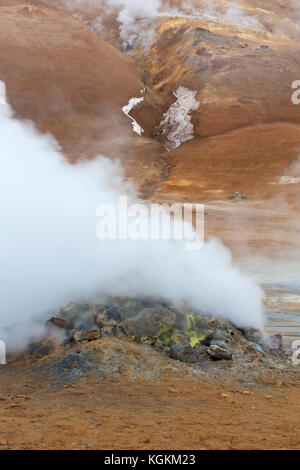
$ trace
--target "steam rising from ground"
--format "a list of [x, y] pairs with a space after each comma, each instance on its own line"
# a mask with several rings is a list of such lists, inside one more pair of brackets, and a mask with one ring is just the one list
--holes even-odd
[[[221, 20], [238, 26], [258, 29], [286, 35], [292, 38], [299, 38], [300, 26], [300, 0], [286, 0], [283, 5], [273, 5], [269, 2], [238, 0], [146, 0], [46, 0], [50, 3], [65, 9], [76, 16], [98, 35], [103, 29], [103, 23], [108, 18], [115, 18], [119, 25], [120, 37], [125, 50], [138, 39], [140, 45], [148, 46], [152, 44], [155, 32], [155, 28], [152, 19], [159, 16], [176, 16], [205, 18], [212, 20]], [[275, 19], [275, 14], [279, 12]]]
[[32, 125], [14, 119], [8, 106], [1, 105], [0, 110], [0, 199], [1, 229], [0, 264], [0, 338], [7, 341], [10, 349], [23, 346], [33, 333], [40, 333], [45, 319], [43, 315], [69, 301], [95, 294], [122, 295], [155, 295], [178, 301], [187, 300], [194, 307], [231, 321], [240, 326], [262, 326], [261, 302], [262, 292], [258, 286], [232, 266], [230, 253], [217, 241], [209, 241], [202, 250], [195, 252], [185, 251], [185, 242], [159, 241], [99, 241], [96, 236], [96, 208], [101, 203], [116, 203], [120, 194], [126, 194], [135, 199], [134, 189], [124, 179], [120, 166], [101, 156], [93, 162], [86, 162], [73, 166], [67, 163], [52, 137], [38, 135]]
[[[238, 0], [224, 1], [211, 0], [108, 0], [46, 0], [50, 3], [65, 9], [77, 17], [97, 34], [101, 34], [103, 23], [108, 18], [117, 20], [119, 25], [120, 37], [125, 50], [138, 40], [141, 45], [150, 46], [154, 38], [155, 28], [152, 20], [156, 17], [163, 16], [201, 17], [209, 19], [221, 19], [230, 23], [261, 29], [265, 29], [265, 24], [269, 28], [270, 11], [257, 8], [245, 9], [245, 2]], [[294, 16], [294, 3], [299, 0], [289, 0], [286, 9], [293, 11], [290, 15]], [[292, 21], [290, 16], [286, 21]]]
[[[155, 29], [152, 19], [159, 16], [174, 16], [197, 17], [213, 20], [221, 20], [235, 25], [249, 27], [286, 35], [290, 37], [299, 37], [300, 25], [300, 0], [286, 0], [283, 5], [273, 5], [269, 2], [240, 0], [146, 0], [45, 0], [50, 4], [63, 8], [77, 17], [97, 34], [101, 34], [105, 28], [105, 21], [114, 19], [118, 22], [122, 44], [125, 50], [138, 39], [140, 44], [151, 45], [154, 37]], [[111, 22], [107, 28], [111, 30]], [[279, 14], [274, 18], [277, 11]]]

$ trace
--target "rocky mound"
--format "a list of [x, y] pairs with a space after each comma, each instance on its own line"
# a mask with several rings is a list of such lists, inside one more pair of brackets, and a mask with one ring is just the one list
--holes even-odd
[[74, 345], [84, 342], [92, 342], [107, 337], [126, 338], [139, 344], [147, 344], [168, 354], [171, 358], [188, 363], [199, 364], [209, 361], [250, 359], [254, 356], [274, 356], [285, 359], [285, 353], [280, 335], [265, 337], [259, 330], [238, 328], [228, 322], [167, 304], [158, 300], [153, 299], [109, 298], [104, 303], [96, 304], [72, 303], [63, 308], [47, 322], [48, 337], [44, 342], [31, 344], [30, 349], [32, 353], [48, 354], [51, 350], [51, 340], [60, 336], [64, 345]]

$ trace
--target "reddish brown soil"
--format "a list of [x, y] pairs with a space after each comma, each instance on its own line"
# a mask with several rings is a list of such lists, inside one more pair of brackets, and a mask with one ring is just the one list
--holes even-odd
[[[299, 249], [298, 231], [300, 227], [299, 206], [300, 184], [278, 185], [281, 176], [298, 177], [300, 165], [296, 164], [300, 153], [300, 126], [286, 123], [273, 123], [243, 128], [217, 136], [194, 140], [169, 153], [167, 157], [170, 168], [168, 179], [157, 186], [155, 197], [158, 201], [165, 200], [169, 203], [182, 202], [205, 203], [205, 235], [208, 240], [212, 236], [220, 237], [226, 245], [230, 247], [236, 255], [248, 256], [259, 252], [272, 257], [276, 255], [287, 256], [287, 250]], [[249, 199], [228, 201], [227, 196], [238, 191], [246, 195]]]
[[291, 386], [280, 385], [253, 392], [248, 390], [232, 391], [231, 387], [222, 385], [218, 382], [202, 383], [186, 380], [175, 383], [171, 381], [160, 384], [139, 384], [113, 379], [100, 383], [92, 382], [54, 391], [27, 378], [25, 387], [16, 382], [4, 384], [9, 393], [0, 395], [0, 448], [5, 449], [263, 449], [300, 449], [299, 404], [299, 385]]
[[168, 154], [168, 160], [172, 168], [168, 179], [162, 187], [162, 192], [170, 197], [181, 198], [200, 201], [225, 200], [227, 195], [238, 191], [245, 194], [256, 201], [265, 198], [277, 197], [280, 188], [281, 197], [288, 190], [296, 190], [298, 185], [281, 186], [270, 184], [276, 182], [277, 178], [283, 175], [298, 175], [298, 172], [290, 168], [300, 155], [300, 126], [283, 123], [278, 123], [249, 127], [233, 131], [223, 135], [202, 139], [196, 139], [182, 146]]
[[[151, 347], [123, 339], [107, 337], [94, 342], [82, 344], [70, 350], [59, 348], [47, 357], [36, 356], [11, 358], [8, 364], [0, 369], [1, 390], [0, 397], [0, 448], [5, 449], [295, 449], [300, 448], [299, 404], [299, 370], [289, 361], [266, 363], [258, 357], [249, 363], [220, 361], [206, 367], [189, 365], [170, 359], [166, 354]], [[96, 367], [77, 380], [78, 374], [75, 363], [69, 368], [56, 368], [60, 357], [65, 360], [70, 352], [82, 358], [88, 366]]]

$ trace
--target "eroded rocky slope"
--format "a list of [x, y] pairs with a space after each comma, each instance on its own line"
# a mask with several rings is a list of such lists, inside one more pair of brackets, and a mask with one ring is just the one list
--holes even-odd
[[145, 131], [143, 140], [132, 131], [130, 120], [121, 110], [133, 96], [140, 96], [145, 85], [142, 80], [142, 71], [133, 60], [94, 34], [76, 18], [57, 9], [37, 1], [1, 1], [0, 3], [1, 26], [0, 37], [0, 79], [6, 82], [7, 100], [19, 117], [32, 120], [41, 132], [51, 132], [71, 161], [96, 156], [99, 152], [114, 158], [121, 158], [128, 173], [139, 181], [146, 192], [151, 193], [151, 182], [159, 179], [162, 171], [160, 161], [163, 150], [161, 145], [148, 138], [155, 123], [161, 114], [162, 101], [150, 89], [146, 91], [143, 104], [144, 108], [140, 123]]

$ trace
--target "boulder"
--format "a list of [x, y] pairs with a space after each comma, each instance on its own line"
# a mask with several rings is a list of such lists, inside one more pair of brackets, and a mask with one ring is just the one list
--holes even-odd
[[171, 330], [174, 325], [176, 318], [175, 313], [168, 309], [164, 307], [159, 308], [151, 308], [145, 309], [136, 316], [131, 318], [126, 319], [118, 326], [123, 330], [127, 336], [133, 336], [137, 338], [143, 338], [147, 337], [154, 338], [158, 338], [163, 332]]
[[105, 316], [107, 320], [113, 320], [119, 323], [126, 319], [137, 316], [142, 310], [149, 308], [156, 308], [163, 306], [167, 306], [158, 300], [151, 298], [136, 298], [138, 299], [127, 297], [123, 298], [119, 297], [111, 297], [103, 306], [103, 310], [102, 312]]
[[205, 317], [192, 313], [176, 312], [176, 316], [175, 327], [180, 331], [188, 335], [190, 339], [190, 344], [192, 347], [200, 343], [204, 344], [209, 346], [214, 334], [215, 324], [215, 320], [210, 318]]

